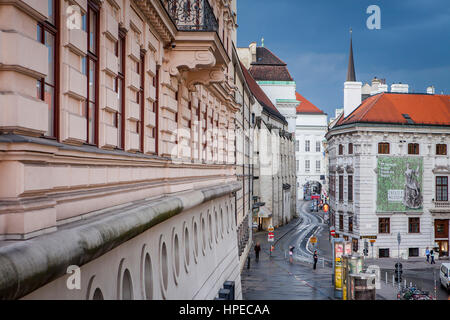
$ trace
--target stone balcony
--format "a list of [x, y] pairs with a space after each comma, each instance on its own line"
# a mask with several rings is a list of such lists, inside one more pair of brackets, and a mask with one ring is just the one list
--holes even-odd
[[168, 60], [170, 65], [169, 69], [172, 76], [176, 76], [182, 72], [187, 72], [188, 78], [188, 86], [192, 87], [197, 84], [208, 85], [212, 83], [221, 83], [226, 81], [226, 69], [231, 60], [229, 54], [225, 48], [222, 40], [219, 35], [219, 23], [210, 4], [209, 0], [159, 0], [164, 9], [176, 28], [174, 39], [170, 45]]
[[450, 213], [450, 201], [433, 201], [432, 203], [432, 207], [430, 208], [430, 212], [435, 213]]

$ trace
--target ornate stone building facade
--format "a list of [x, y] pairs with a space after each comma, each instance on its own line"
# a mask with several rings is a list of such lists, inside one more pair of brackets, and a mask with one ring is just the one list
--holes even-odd
[[[50, 299], [213, 299], [225, 281], [236, 281], [236, 298], [241, 298], [238, 241], [239, 211], [237, 197], [245, 182], [236, 180], [236, 116], [243, 112], [236, 95], [235, 65], [232, 61], [236, 32], [236, 3], [229, 0], [174, 1], [170, 0], [90, 0], [8, 1], [0, 0], [0, 190], [0, 258], [0, 296], [5, 298]], [[70, 290], [66, 287], [67, 271], [69, 266], [79, 266], [81, 275], [81, 290]]]

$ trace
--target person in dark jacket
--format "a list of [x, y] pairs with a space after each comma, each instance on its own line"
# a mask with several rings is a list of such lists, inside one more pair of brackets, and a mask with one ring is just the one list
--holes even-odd
[[261, 250], [260, 244], [261, 243], [257, 242], [254, 248], [255, 252], [256, 260], [257, 263], [259, 260], [259, 254]]
[[313, 258], [314, 262], [314, 264], [313, 269], [316, 270], [316, 268], [318, 260], [318, 254], [316, 249], [314, 252]]

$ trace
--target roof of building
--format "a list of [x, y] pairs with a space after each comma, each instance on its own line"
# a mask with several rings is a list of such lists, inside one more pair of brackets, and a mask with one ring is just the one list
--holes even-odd
[[324, 112], [317, 107], [304, 97], [296, 91], [296, 100], [300, 102], [300, 103], [296, 108], [297, 114], [301, 113], [312, 114], [324, 114]]
[[341, 116], [336, 125], [336, 127], [343, 125], [355, 123], [380, 123], [391, 124], [414, 125], [439, 125], [450, 126], [450, 95], [413, 94], [409, 93], [381, 93], [370, 97], [363, 101], [361, 105], [357, 108], [349, 115], [345, 117]]
[[285, 118], [278, 110], [257, 83], [249, 72], [241, 62], [241, 66], [245, 79], [250, 90], [255, 97], [264, 109], [269, 113], [280, 119], [283, 123], [288, 124]]
[[256, 61], [252, 63], [249, 71], [255, 80], [260, 81], [294, 81], [287, 68], [287, 64], [279, 58], [268, 49], [264, 47], [256, 47]]

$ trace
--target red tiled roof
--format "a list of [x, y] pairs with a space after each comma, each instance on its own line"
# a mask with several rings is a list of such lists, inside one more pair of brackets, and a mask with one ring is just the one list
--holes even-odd
[[286, 122], [286, 120], [277, 109], [261, 88], [256, 82], [253, 78], [249, 72], [241, 62], [241, 68], [242, 68], [245, 79], [250, 89], [250, 90], [258, 101], [263, 107], [264, 108], [270, 112], [275, 115], [284, 122]]
[[[349, 115], [341, 118], [335, 126], [361, 122], [366, 123], [381, 123], [404, 124], [441, 125], [450, 125], [450, 95], [409, 94], [393, 93], [382, 93], [370, 97], [363, 101], [363, 103]], [[410, 123], [404, 115], [408, 115], [412, 121]]]
[[296, 93], [296, 100], [300, 102], [301, 102], [297, 107], [297, 113], [311, 113], [324, 114], [324, 112], [317, 107], [308, 100], [302, 96], [302, 95], [297, 92]]

